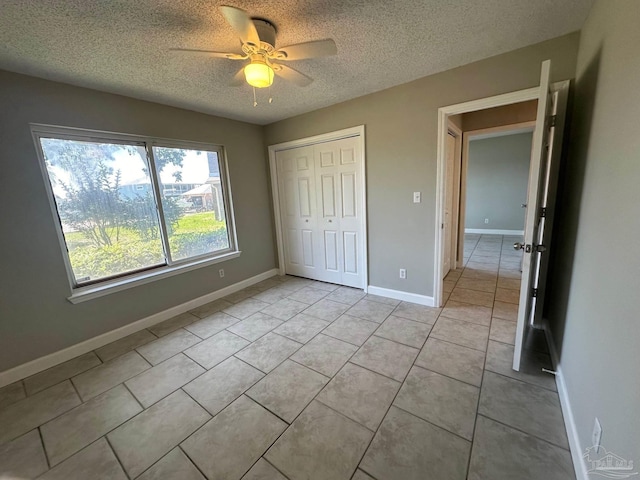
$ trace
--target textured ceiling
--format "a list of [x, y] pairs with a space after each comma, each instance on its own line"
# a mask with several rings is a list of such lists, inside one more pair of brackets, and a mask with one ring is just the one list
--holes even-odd
[[[274, 0], [269, 2], [192, 0], [0, 0], [0, 68], [59, 81], [255, 123], [264, 124], [306, 112], [575, 31], [581, 28], [594, 0]], [[277, 46], [332, 37], [338, 46], [338, 56], [288, 63], [316, 80], [303, 89], [276, 77], [272, 88], [273, 104], [268, 105], [266, 91], [258, 91], [259, 107], [253, 107], [251, 87], [229, 87], [228, 83], [240, 67], [239, 62], [168, 52], [171, 47], [210, 49], [239, 52], [239, 41], [216, 7], [222, 3], [246, 9], [251, 16], [267, 19], [278, 28]]]

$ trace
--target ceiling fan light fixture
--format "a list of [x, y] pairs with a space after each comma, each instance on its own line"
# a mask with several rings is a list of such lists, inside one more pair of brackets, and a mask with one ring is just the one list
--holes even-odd
[[313, 79], [286, 64], [286, 62], [328, 56], [337, 54], [337, 48], [333, 39], [315, 40], [276, 48], [276, 36], [277, 32], [275, 26], [267, 20], [251, 17], [245, 10], [222, 4], [219, 8], [226, 21], [240, 38], [242, 53], [227, 53], [211, 50], [176, 48], [170, 50], [218, 58], [244, 61], [249, 59], [249, 64], [239, 69], [229, 86], [238, 86], [243, 85], [245, 81], [254, 88], [254, 97], [256, 88], [269, 88], [272, 84], [276, 74], [281, 78], [301, 87], [305, 87], [312, 83]]
[[274, 76], [274, 71], [262, 58], [252, 58], [251, 63], [244, 67], [244, 72], [247, 83], [252, 86], [258, 88], [265, 88], [272, 85]]

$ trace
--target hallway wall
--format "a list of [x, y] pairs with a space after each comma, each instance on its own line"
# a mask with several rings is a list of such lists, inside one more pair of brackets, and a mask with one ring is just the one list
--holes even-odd
[[[469, 141], [469, 147], [466, 188], [465, 229], [490, 229], [524, 231], [525, 211], [521, 206], [526, 201], [531, 154], [532, 132], [528, 132]], [[486, 218], [490, 223], [484, 223]]]
[[461, 115], [461, 129], [465, 132], [524, 122], [535, 121], [537, 114], [537, 99], [513, 104], [465, 113]]

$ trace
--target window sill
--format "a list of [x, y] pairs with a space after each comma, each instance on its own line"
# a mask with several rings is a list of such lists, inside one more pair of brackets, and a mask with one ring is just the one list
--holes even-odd
[[102, 283], [102, 284], [76, 288], [68, 299], [71, 303], [76, 304], [149, 283], [153, 282], [160, 279], [169, 277], [236, 258], [240, 256], [241, 251], [234, 251], [214, 258], [206, 259], [178, 265], [161, 267], [156, 269], [127, 277], [114, 280]]

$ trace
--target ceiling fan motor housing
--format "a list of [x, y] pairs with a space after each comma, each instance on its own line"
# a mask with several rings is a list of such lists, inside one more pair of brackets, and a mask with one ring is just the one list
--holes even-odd
[[276, 39], [276, 29], [274, 25], [267, 21], [262, 19], [257, 19], [253, 18], [252, 20], [254, 24], [261, 42], [268, 44], [272, 49], [275, 47]]

